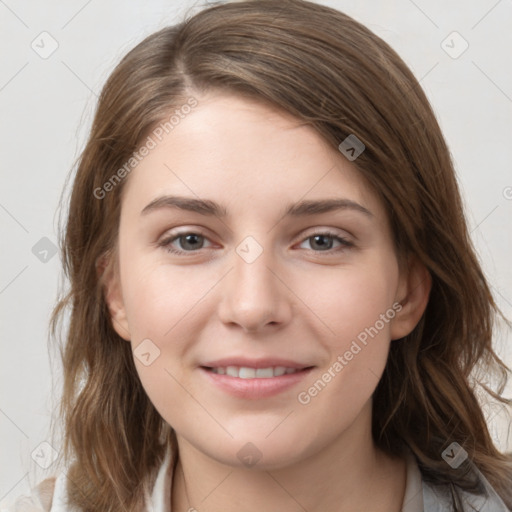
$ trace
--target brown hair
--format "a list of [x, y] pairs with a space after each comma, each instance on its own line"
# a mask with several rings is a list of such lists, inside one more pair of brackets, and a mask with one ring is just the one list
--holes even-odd
[[[213, 90], [251, 97], [288, 112], [313, 127], [334, 149], [352, 133], [367, 147], [354, 163], [387, 208], [399, 256], [414, 254], [431, 273], [432, 286], [428, 307], [413, 333], [392, 343], [386, 368], [375, 392], [373, 404], [373, 436], [378, 446], [390, 454], [403, 454], [405, 445], [409, 446], [428, 480], [470, 490], [475, 486], [466, 465], [475, 465], [512, 508], [512, 456], [500, 453], [492, 442], [477, 395], [477, 369], [500, 378], [498, 391], [483, 386], [494, 398], [507, 405], [511, 402], [502, 397], [509, 370], [492, 349], [493, 323], [498, 311], [469, 237], [450, 154], [428, 100], [411, 71], [389, 45], [355, 20], [336, 10], [302, 0], [255, 0], [224, 4], [205, 9], [180, 24], [166, 28], [146, 38], [121, 60], [102, 91], [88, 142], [80, 157], [71, 195], [65, 236], [61, 243], [63, 265], [71, 287], [54, 308], [50, 329], [54, 336], [63, 313], [70, 308], [69, 330], [61, 351], [64, 377], [60, 414], [65, 429], [62, 459], [71, 462], [67, 485], [71, 502], [85, 511], [139, 511], [170, 443], [177, 450], [174, 431], [160, 416], [143, 389], [135, 369], [131, 347], [113, 329], [104, 294], [103, 258], [115, 255], [122, 190], [127, 176], [99, 200], [94, 195], [135, 152], [150, 129], [195, 94]], [[455, 440], [468, 452], [469, 460], [455, 471], [442, 459], [441, 452]]]

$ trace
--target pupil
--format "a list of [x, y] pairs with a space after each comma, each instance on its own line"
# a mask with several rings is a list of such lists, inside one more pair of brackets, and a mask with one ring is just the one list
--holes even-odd
[[[324, 235], [316, 235], [312, 238], [314, 238], [315, 244], [317, 244], [317, 240], [320, 239], [325, 239], [329, 238], [328, 236]], [[321, 243], [319, 244], [320, 248], [327, 248], [325, 247], [329, 248], [330, 244], [328, 241], [326, 245], [324, 242], [324, 244]]]
[[193, 247], [194, 243], [194, 238], [196, 243], [197, 243], [197, 241], [200, 237], [200, 236], [193, 234], [188, 234], [183, 237], [185, 240], [185, 246], [190, 243], [190, 238], [192, 238], [192, 248], [195, 248]]

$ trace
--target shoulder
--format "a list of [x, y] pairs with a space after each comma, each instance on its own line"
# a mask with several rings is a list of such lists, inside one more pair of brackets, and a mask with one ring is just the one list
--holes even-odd
[[[491, 493], [487, 492], [483, 494], [473, 494], [458, 488], [457, 492], [463, 512], [511, 512], [499, 496], [494, 491]], [[450, 489], [444, 485], [432, 485], [423, 481], [423, 489], [424, 511], [441, 512], [452, 512], [453, 497]]]
[[[26, 495], [18, 497], [14, 502], [0, 503], [0, 512], [82, 512], [77, 507], [70, 505], [67, 492], [68, 473], [65, 469], [63, 472], [42, 481], [36, 486], [31, 489], [29, 497]], [[159, 469], [156, 480], [153, 487], [151, 497], [146, 490], [146, 508], [143, 510], [169, 510], [166, 507], [167, 498], [170, 494], [173, 466], [171, 463], [171, 456], [169, 452]]]
[[52, 477], [44, 480], [31, 490], [30, 495], [24, 495], [17, 498], [14, 503], [6, 508], [2, 508], [1, 512], [51, 512], [57, 478], [58, 477]]
[[454, 498], [452, 491], [456, 493], [459, 503], [461, 512], [512, 512], [507, 506], [485, 477], [473, 463], [471, 468], [477, 478], [481, 492], [476, 494], [471, 493], [457, 486], [450, 486], [446, 484], [434, 483], [428, 480], [411, 451], [407, 451], [406, 456], [408, 462], [407, 483], [402, 512], [453, 512]]
[[[504, 502], [484, 476], [478, 471], [479, 482], [483, 491], [479, 494], [474, 494], [464, 490], [456, 486], [456, 493], [463, 512], [511, 512]], [[452, 510], [453, 499], [452, 492], [447, 485], [435, 485], [423, 480], [423, 502], [425, 511], [440, 512], [447, 512]]]

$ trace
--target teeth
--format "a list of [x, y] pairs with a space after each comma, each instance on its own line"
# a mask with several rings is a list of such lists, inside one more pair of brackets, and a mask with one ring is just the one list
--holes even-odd
[[252, 368], [244, 367], [240, 367], [238, 377], [244, 379], [252, 379], [256, 377], [256, 369]]
[[293, 368], [287, 368], [282, 366], [254, 369], [256, 368], [245, 367], [229, 366], [227, 367], [223, 367], [211, 368], [211, 371], [218, 374], [245, 379], [264, 378], [269, 378], [281, 376], [285, 374], [290, 374], [295, 373], [300, 370]]
[[285, 374], [286, 373], [295, 373], [296, 370], [292, 368], [288, 368], [280, 366], [274, 369], [274, 375], [276, 376], [280, 376]]
[[[260, 368], [256, 369], [255, 373], [255, 377], [260, 378], [267, 378], [272, 377], [274, 376], [274, 372], [271, 367], [269, 368]], [[241, 370], [240, 373], [241, 375]]]
[[233, 366], [228, 366], [226, 369], [226, 373], [228, 376], [237, 377], [239, 376], [239, 372], [237, 367]]

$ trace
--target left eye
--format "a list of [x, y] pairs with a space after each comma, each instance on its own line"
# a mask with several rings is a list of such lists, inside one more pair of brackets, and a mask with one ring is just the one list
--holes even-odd
[[[199, 233], [192, 232], [188, 232], [171, 236], [158, 244], [158, 246], [165, 248], [168, 252], [176, 254], [189, 254], [203, 248], [202, 245], [207, 238]], [[335, 251], [354, 246], [346, 239], [333, 233], [326, 232], [324, 233], [316, 233], [307, 237], [302, 241], [301, 246], [304, 242], [313, 241], [311, 251], [319, 252]], [[336, 241], [341, 245], [337, 248], [333, 248], [334, 241]], [[181, 249], [172, 245], [176, 242], [180, 242]]]
[[[325, 252], [331, 250], [333, 244], [333, 240], [339, 242], [341, 246], [334, 250], [340, 250], [340, 249], [353, 246], [353, 244], [346, 239], [335, 234], [326, 232], [328, 233], [318, 233], [308, 236], [302, 243], [312, 240], [314, 241], [313, 244], [320, 248], [320, 252]], [[329, 239], [331, 240], [327, 242], [324, 241]]]

